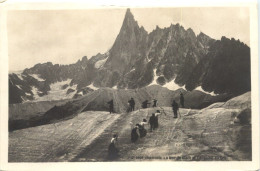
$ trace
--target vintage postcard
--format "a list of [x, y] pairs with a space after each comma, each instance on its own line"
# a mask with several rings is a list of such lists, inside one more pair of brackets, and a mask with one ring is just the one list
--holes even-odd
[[1, 170], [41, 169], [45, 170], [60, 169], [77, 170], [97, 167], [118, 168], [123, 167], [128, 171], [132, 167], [166, 170], [173, 169], [200, 170], [207, 168], [226, 170], [259, 170], [259, 110], [257, 18], [257, 3], [250, 3], [213, 5], [193, 5], [123, 6], [94, 6], [83, 4], [12, 4], [1, 6], [1, 86], [1, 164]]

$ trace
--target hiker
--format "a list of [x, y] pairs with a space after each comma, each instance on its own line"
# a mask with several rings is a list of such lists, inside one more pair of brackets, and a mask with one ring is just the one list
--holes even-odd
[[145, 125], [148, 124], [146, 119], [143, 119], [142, 123], [141, 121], [139, 125], [140, 138], [145, 137], [147, 133], [146, 128], [145, 130]]
[[177, 118], [177, 111], [179, 110], [179, 106], [178, 105], [175, 101], [176, 100], [173, 100], [172, 107], [174, 115], [174, 118]]
[[151, 133], [153, 131], [155, 127], [155, 121], [156, 123], [155, 119], [156, 121], [155, 115], [153, 112], [152, 115], [149, 120], [150, 128]]
[[184, 97], [182, 93], [180, 95], [180, 103], [182, 108], [184, 108]]
[[118, 136], [115, 134], [114, 134], [112, 139], [111, 140], [110, 144], [108, 148], [108, 159], [111, 160], [116, 159], [118, 157], [118, 153], [119, 151], [116, 147], [115, 145], [117, 141]]
[[151, 104], [147, 102], [149, 101], [148, 100], [144, 100], [146, 101], [142, 102], [142, 108], [147, 108], [148, 104]]
[[113, 100], [110, 101], [106, 103], [110, 104], [109, 105], [109, 110], [110, 114], [113, 113]]
[[134, 111], [135, 103], [134, 99], [132, 98], [128, 101], [130, 105], [130, 110], [131, 112]]
[[153, 107], [157, 107], [157, 100], [155, 99], [153, 99]]
[[132, 129], [131, 134], [131, 142], [133, 142], [133, 143], [137, 141], [139, 137], [139, 124], [135, 124], [137, 125]]
[[141, 126], [145, 128], [145, 125], [149, 124], [148, 123], [146, 119], [143, 119], [142, 123], [141, 121], [140, 124]]
[[154, 128], [158, 128], [158, 124], [159, 126], [158, 121], [158, 116], [161, 115], [160, 110], [157, 110], [155, 114], [155, 119]]

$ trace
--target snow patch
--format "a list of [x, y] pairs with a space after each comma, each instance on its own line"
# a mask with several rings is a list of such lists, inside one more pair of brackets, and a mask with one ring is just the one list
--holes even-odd
[[113, 89], [118, 89], [116, 85], [111, 88]]
[[94, 90], [98, 90], [99, 88], [94, 86], [93, 83], [88, 86], [86, 86]]
[[148, 86], [154, 85], [158, 85], [156, 81], [159, 76], [156, 75], [156, 69], [153, 69], [153, 78], [154, 78], [152, 82], [152, 84], [151, 82]]
[[182, 87], [177, 84], [174, 82], [175, 80], [174, 78], [173, 80], [169, 82], [162, 86], [168, 88], [170, 90], [176, 90], [181, 88], [185, 90], [186, 90], [184, 85], [183, 87], [182, 85]]
[[95, 68], [99, 69], [100, 68], [104, 65], [108, 58], [109, 57], [106, 58], [102, 60], [97, 61], [95, 64]]
[[21, 74], [17, 74], [18, 78], [21, 80], [23, 80], [23, 78]]
[[22, 90], [21, 86], [19, 85], [15, 85], [21, 90]]
[[22, 103], [24, 103], [30, 100], [25, 100], [21, 95], [22, 101]]
[[22, 74], [20, 73], [16, 73], [17, 77], [21, 80], [23, 80]]
[[217, 96], [219, 94], [215, 94], [212, 90], [212, 92], [208, 92], [204, 90], [203, 90], [201, 86], [199, 86], [196, 88], [194, 89], [197, 90], [210, 95], [213, 96]]
[[130, 73], [136, 70], [135, 69], [134, 67], [133, 69], [132, 69], [128, 72], [126, 74]]
[[26, 92], [25, 93], [27, 96], [31, 96], [31, 94]]
[[37, 88], [34, 86], [30, 87], [33, 89], [31, 90], [33, 94], [35, 100], [39, 99], [39, 97], [38, 92], [39, 92]]
[[46, 81], [44, 79], [40, 78], [41, 77], [37, 74], [29, 74], [29, 75], [39, 81]]
[[19, 71], [10, 71], [11, 74], [16, 74], [19, 79], [22, 80], [23, 80], [22, 74], [23, 72], [23, 70]]
[[134, 68], [129, 71], [130, 72], [135, 71], [135, 68]]
[[59, 82], [57, 82], [50, 84], [50, 91], [48, 91], [48, 94], [41, 97], [39, 97], [38, 93], [40, 92], [37, 88], [33, 86], [32, 89], [32, 93], [33, 91], [35, 101], [41, 101], [58, 100], [69, 99], [73, 97], [76, 93], [76, 90], [75, 92], [75, 93], [71, 93], [67, 94], [67, 90], [70, 89], [74, 89], [75, 91], [77, 87], [77, 85], [68, 86], [66, 89], [62, 89], [62, 86], [66, 84], [70, 85], [71, 79], [67, 79], [67, 80]]

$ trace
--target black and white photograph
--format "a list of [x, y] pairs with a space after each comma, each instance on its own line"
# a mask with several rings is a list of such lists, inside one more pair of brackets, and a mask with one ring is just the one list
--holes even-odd
[[252, 112], [252, 70], [252, 60], [259, 58], [252, 55], [252, 46], [250, 20], [250, 6], [166, 7], [111, 7], [59, 10], [53, 9], [7, 10], [6, 15], [6, 24], [8, 47], [8, 120], [8, 163], [87, 162], [163, 162], [208, 162], [253, 161], [253, 118], [258, 118], [258, 113]]

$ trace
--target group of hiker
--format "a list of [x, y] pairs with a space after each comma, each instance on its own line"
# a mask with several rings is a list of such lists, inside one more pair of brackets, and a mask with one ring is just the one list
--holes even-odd
[[[151, 132], [157, 128], [158, 128], [159, 124], [158, 120], [158, 116], [162, 114], [161, 113], [158, 109], [155, 113], [153, 113], [148, 122], [145, 118], [139, 123], [138, 123], [132, 128], [131, 133], [131, 142], [134, 143], [140, 138], [142, 138], [146, 136], [147, 135], [147, 131], [145, 127], [145, 125], [150, 125], [150, 132]], [[119, 150], [117, 149], [115, 144], [116, 144], [118, 136], [117, 134], [114, 134], [111, 140], [110, 144], [108, 148], [108, 158], [109, 160], [113, 160], [117, 158], [119, 156], [118, 154]], [[131, 124], [132, 126], [132, 123]]]
[[[131, 112], [135, 110], [135, 102], [133, 98], [131, 96], [131, 98], [128, 102], [128, 108], [127, 112]], [[177, 103], [174, 99], [172, 103], [171, 106], [172, 104], [172, 109], [174, 114], [174, 118], [177, 118], [177, 114], [179, 107], [178, 103]], [[110, 114], [113, 113], [114, 113], [114, 106], [113, 99], [108, 102], [107, 102], [109, 106], [109, 110]], [[184, 107], [184, 97], [182, 93], [180, 93], [180, 104], [183, 109]], [[148, 100], [146, 100], [142, 102], [142, 108], [148, 108], [148, 105], [151, 104]], [[157, 100], [155, 99], [153, 99], [153, 106], [151, 107], [157, 107]]]
[[[131, 112], [135, 110], [135, 102], [133, 98], [131, 96], [131, 98], [128, 102], [128, 108], [127, 112]], [[174, 114], [174, 118], [177, 118], [177, 114], [179, 107], [178, 103], [177, 103], [174, 99], [172, 103], [171, 106], [172, 104], [172, 109]], [[114, 106], [113, 99], [108, 102], [107, 102], [109, 106], [109, 110], [110, 114], [113, 113], [114, 113]], [[180, 93], [180, 104], [183, 109], [184, 107], [184, 97], [182, 93]], [[148, 108], [148, 105], [151, 104], [148, 100], [146, 100], [142, 102], [142, 108]], [[155, 99], [153, 99], [153, 106], [151, 107], [157, 107], [157, 100]]]
[[150, 125], [150, 132], [151, 132], [157, 128], [158, 128], [159, 125], [158, 116], [162, 114], [161, 113], [160, 110], [156, 110], [156, 112], [151, 115], [148, 122], [146, 122], [148, 121], [144, 118], [140, 123], [136, 124], [134, 128], [132, 128], [131, 135], [131, 142], [133, 142], [133, 143], [137, 141], [139, 139], [137, 138], [142, 138], [146, 136], [147, 132], [146, 127], [145, 129], [145, 125]]
[[[160, 110], [156, 110], [156, 112], [152, 113], [148, 121], [144, 118], [141, 122], [136, 124], [135, 126], [131, 128], [131, 142], [134, 143], [140, 138], [142, 138], [146, 136], [147, 135], [147, 131], [145, 125], [150, 125], [150, 132], [154, 131], [155, 129], [159, 127], [159, 121], [158, 116], [161, 115], [161, 111]], [[118, 156], [118, 152], [119, 152], [115, 145], [117, 141], [118, 136], [115, 134], [111, 140], [108, 150], [108, 156], [110, 160], [116, 159]], [[174, 116], [172, 117], [177, 118], [179, 109], [179, 105], [178, 104], [174, 99], [172, 103], [172, 108]], [[128, 102], [128, 103], [130, 107], [130, 111], [134, 111], [135, 106], [135, 102], [133, 98], [131, 98]], [[180, 95], [180, 104], [183, 109], [184, 107], [184, 98], [182, 92]], [[110, 111], [111, 114], [113, 111], [113, 100], [112, 100], [108, 102]], [[145, 100], [142, 104], [142, 108], [147, 108], [149, 103], [148, 100]], [[153, 99], [153, 106], [151, 107], [157, 107], [157, 100], [155, 99]]]
[[[131, 112], [135, 110], [135, 102], [133, 98], [131, 98], [128, 102], [128, 107], [127, 112]], [[113, 99], [107, 102], [107, 103], [109, 106], [109, 111], [111, 113], [109, 114], [114, 113], [114, 106]], [[148, 100], [145, 100], [142, 104], [142, 108], [147, 108], [149, 103]], [[157, 100], [155, 99], [153, 99], [153, 106], [151, 107], [157, 107]]]

